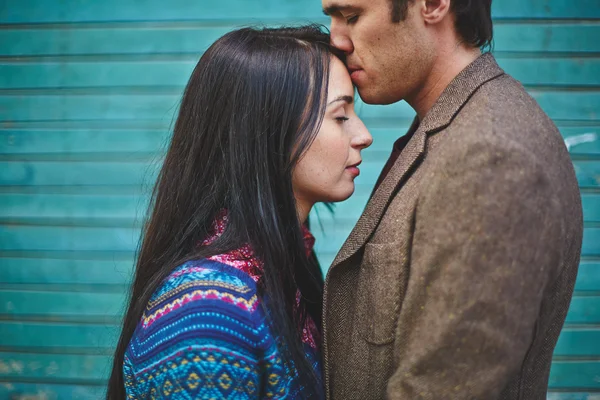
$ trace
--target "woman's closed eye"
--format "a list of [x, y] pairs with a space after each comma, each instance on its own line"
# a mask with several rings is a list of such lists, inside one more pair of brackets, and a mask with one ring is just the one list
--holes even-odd
[[334, 118], [339, 122], [344, 122], [348, 120], [349, 118], [345, 116], [342, 116]]

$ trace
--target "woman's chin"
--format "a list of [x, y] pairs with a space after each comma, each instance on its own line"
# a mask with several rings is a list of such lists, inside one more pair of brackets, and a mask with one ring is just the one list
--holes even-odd
[[341, 202], [346, 200], [352, 196], [355, 190], [355, 187], [353, 183], [352, 183], [351, 187], [346, 188], [335, 193], [333, 193], [329, 196], [328, 200], [324, 200], [324, 202]]

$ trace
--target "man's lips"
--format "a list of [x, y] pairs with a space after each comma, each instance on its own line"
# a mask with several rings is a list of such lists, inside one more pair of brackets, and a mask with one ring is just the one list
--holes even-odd
[[350, 76], [353, 82], [356, 84], [356, 82], [359, 77], [363, 71], [363, 70], [357, 67], [350, 66], [348, 69]]

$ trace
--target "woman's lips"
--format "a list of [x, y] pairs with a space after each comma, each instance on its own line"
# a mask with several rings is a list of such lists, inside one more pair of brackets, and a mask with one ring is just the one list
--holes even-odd
[[355, 177], [359, 175], [360, 175], [360, 171], [358, 167], [361, 163], [363, 161], [359, 161], [358, 163], [346, 167], [346, 170], [350, 172], [349, 173]]
[[350, 174], [356, 177], [360, 175], [360, 171], [358, 167], [354, 166], [350, 166], [352, 167], [347, 167], [346, 170], [350, 172]]

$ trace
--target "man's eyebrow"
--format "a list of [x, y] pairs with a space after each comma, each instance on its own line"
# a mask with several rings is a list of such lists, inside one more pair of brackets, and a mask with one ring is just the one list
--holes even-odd
[[344, 11], [353, 11], [357, 9], [356, 7], [350, 5], [340, 4], [334, 4], [332, 5], [327, 7], [323, 9], [323, 13], [328, 16], [333, 14], [337, 14]]
[[343, 101], [349, 104], [352, 104], [354, 100], [355, 99], [351, 96], [347, 95], [343, 95], [339, 96], [330, 102], [329, 101], [328, 106], [334, 103], [339, 101]]

